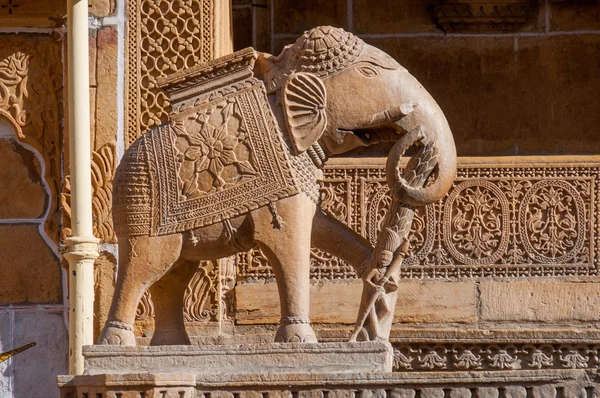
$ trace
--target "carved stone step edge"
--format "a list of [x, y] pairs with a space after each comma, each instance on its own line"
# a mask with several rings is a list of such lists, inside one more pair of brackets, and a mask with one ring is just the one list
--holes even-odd
[[286, 373], [303, 372], [307, 373], [362, 372], [388, 372], [392, 370], [393, 352], [391, 345], [385, 342], [344, 343], [320, 343], [316, 344], [282, 343], [244, 345], [204, 346], [109, 346], [97, 345], [84, 347], [85, 367], [86, 374], [119, 373], [129, 373], [141, 369], [159, 373], [185, 370], [192, 373], [205, 374], [219, 373], [242, 374]]

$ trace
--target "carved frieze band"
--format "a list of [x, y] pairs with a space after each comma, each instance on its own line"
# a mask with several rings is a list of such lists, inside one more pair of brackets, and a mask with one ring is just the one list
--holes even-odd
[[[442, 201], [417, 210], [411, 236], [411, 250], [401, 270], [403, 278], [531, 277], [540, 276], [590, 276], [599, 274], [598, 245], [599, 228], [597, 199], [600, 192], [600, 163], [584, 162], [565, 163], [559, 157], [555, 163], [536, 164], [536, 159], [509, 158], [496, 164], [464, 164], [459, 170], [454, 186]], [[325, 177], [321, 187], [321, 207], [374, 243], [391, 200], [385, 180], [384, 159], [365, 165], [365, 159], [350, 163], [329, 164], [324, 171]], [[353, 269], [343, 261], [317, 250], [312, 250], [312, 279], [337, 279], [356, 278]], [[252, 251], [238, 256], [238, 274], [241, 279], [269, 279], [273, 277], [270, 267], [260, 252]]]
[[437, 23], [447, 32], [479, 32], [514, 31], [518, 29], [527, 22], [528, 17], [535, 12], [535, 3], [531, 1], [516, 0], [494, 1], [463, 1], [449, 0], [434, 7], [434, 13]]
[[532, 344], [471, 343], [467, 344], [421, 344], [395, 343], [394, 348], [394, 359], [393, 363], [394, 371], [436, 371], [445, 370], [456, 371], [499, 370], [503, 371], [525, 369], [586, 369], [597, 368], [600, 363], [600, 345], [580, 344], [554, 344], [550, 343]]
[[136, 0], [127, 2], [128, 11], [127, 48], [128, 65], [127, 80], [127, 129], [126, 138], [127, 147], [145, 131], [166, 121], [170, 110], [169, 100], [163, 91], [158, 88], [157, 79], [171, 74], [177, 71], [205, 62], [214, 58], [215, 33], [214, 0], [184, 0], [180, 1], [160, 0]]

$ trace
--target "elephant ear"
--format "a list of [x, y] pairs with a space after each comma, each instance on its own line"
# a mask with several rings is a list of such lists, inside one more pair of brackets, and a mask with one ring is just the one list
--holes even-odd
[[290, 76], [283, 89], [283, 97], [284, 111], [288, 128], [297, 151], [301, 152], [305, 151], [315, 143], [322, 135], [327, 125], [326, 108], [326, 92], [324, 84], [320, 78], [310, 73], [295, 73]]

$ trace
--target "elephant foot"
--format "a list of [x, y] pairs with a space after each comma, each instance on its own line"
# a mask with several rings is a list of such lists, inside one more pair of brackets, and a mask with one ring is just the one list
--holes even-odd
[[317, 339], [308, 319], [303, 317], [287, 317], [281, 319], [279, 327], [275, 337], [275, 342], [282, 343], [318, 343]]
[[98, 344], [103, 345], [114, 345], [135, 346], [136, 344], [135, 336], [133, 332], [133, 326], [131, 325], [116, 321], [109, 321], [104, 328], [98, 340]]

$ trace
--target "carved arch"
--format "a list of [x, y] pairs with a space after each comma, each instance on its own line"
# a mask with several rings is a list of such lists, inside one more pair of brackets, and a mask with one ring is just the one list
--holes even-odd
[[4, 45], [0, 48], [0, 114], [15, 128], [17, 141], [31, 146], [42, 156], [45, 165], [44, 178], [50, 191], [49, 206], [44, 227], [45, 232], [58, 245], [61, 220], [59, 196], [62, 188], [61, 165], [62, 127], [62, 78], [63, 74], [62, 61], [62, 43], [47, 35], [25, 35], [5, 34], [0, 39]]

